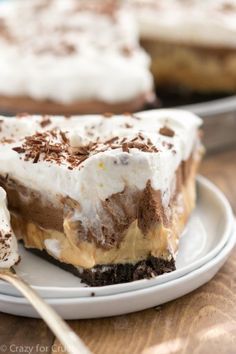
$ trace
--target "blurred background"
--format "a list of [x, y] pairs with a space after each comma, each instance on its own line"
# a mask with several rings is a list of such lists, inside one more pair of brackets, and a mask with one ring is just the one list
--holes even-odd
[[202, 116], [205, 122], [205, 143], [209, 151], [215, 151], [235, 144], [236, 114], [236, 0], [48, 0], [2, 0], [0, 7], [0, 110], [3, 114], [12, 115], [24, 112], [40, 114], [79, 114], [112, 112], [116, 113], [131, 112], [160, 107], [184, 107]]

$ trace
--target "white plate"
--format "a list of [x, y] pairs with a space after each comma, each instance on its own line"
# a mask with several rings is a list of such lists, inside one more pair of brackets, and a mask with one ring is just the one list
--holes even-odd
[[[224, 263], [232, 250], [236, 242], [236, 232], [234, 230], [224, 248], [212, 259], [199, 268], [177, 279], [168, 282], [143, 289], [123, 293], [114, 295], [64, 299], [46, 299], [47, 302], [54, 307], [57, 312], [65, 319], [75, 319], [105, 317], [119, 315], [138, 311], [153, 307], [175, 299], [188, 293], [198, 288], [210, 280], [217, 272]], [[27, 301], [23, 298], [5, 295], [0, 295], [0, 311], [11, 314], [30, 317], [38, 317], [36, 312]]]
[[[94, 288], [86, 286], [76, 277], [47, 262], [25, 250], [21, 245], [20, 250], [22, 258], [22, 262], [16, 267], [17, 273], [25, 279], [30, 284], [45, 298], [61, 298], [82, 297], [91, 296], [92, 292], [98, 296], [102, 296], [115, 294], [123, 292], [132, 291], [163, 283], [180, 277], [198, 268], [218, 254], [229, 238], [233, 224], [233, 217], [230, 205], [222, 193], [213, 184], [203, 177], [198, 177], [197, 188], [198, 186], [198, 195], [197, 206], [181, 238], [179, 252], [176, 264], [176, 271], [156, 277], [156, 278], [140, 280], [129, 283]], [[0, 280], [0, 293], [15, 296], [21, 296], [19, 292], [10, 285]]]

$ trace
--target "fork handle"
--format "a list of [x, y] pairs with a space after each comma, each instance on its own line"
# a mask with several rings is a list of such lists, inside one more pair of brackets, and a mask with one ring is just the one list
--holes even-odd
[[90, 350], [88, 349], [82, 341], [58, 314], [54, 310], [54, 309], [45, 302], [29, 285], [16, 274], [14, 274], [12, 270], [6, 269], [0, 271], [0, 278], [12, 284], [16, 288], [24, 295], [39, 314], [61, 343], [64, 347], [68, 354], [91, 354]]

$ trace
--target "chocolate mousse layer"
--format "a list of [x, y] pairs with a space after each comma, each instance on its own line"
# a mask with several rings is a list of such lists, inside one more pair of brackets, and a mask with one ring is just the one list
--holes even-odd
[[64, 104], [49, 100], [35, 100], [26, 96], [6, 96], [0, 95], [0, 106], [2, 111], [11, 114], [17, 114], [26, 112], [30, 114], [40, 114], [59, 115], [63, 114], [65, 115], [88, 114], [112, 112], [114, 113], [121, 114], [125, 112], [135, 112], [139, 110], [150, 108], [155, 108], [158, 106], [158, 102], [154, 94], [150, 92], [141, 95], [131, 100], [125, 102], [109, 103], [96, 100], [78, 101], [68, 104]]

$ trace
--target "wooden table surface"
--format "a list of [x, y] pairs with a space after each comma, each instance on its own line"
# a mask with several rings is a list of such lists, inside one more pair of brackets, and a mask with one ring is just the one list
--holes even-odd
[[[136, 313], [112, 318], [103, 319], [68, 321], [72, 328], [76, 331], [95, 354], [133, 354], [137, 353], [152, 354], [174, 354], [181, 353], [194, 354], [198, 353], [205, 354], [217, 353], [224, 354], [236, 354], [236, 250], [235, 248], [227, 262], [213, 280], [190, 294], [154, 309], [154, 308]], [[0, 313], [0, 354], [2, 345], [6, 353], [17, 352], [30, 353], [63, 353], [57, 341], [41, 320], [22, 318]], [[224, 192], [229, 199], [236, 213], [236, 149], [206, 157], [202, 165], [201, 173], [216, 183]]]

